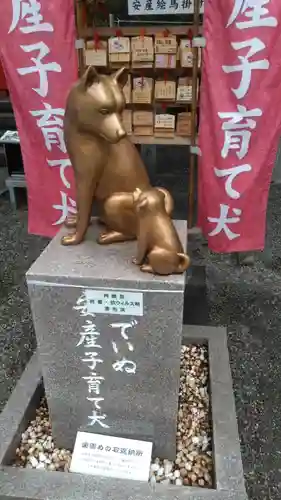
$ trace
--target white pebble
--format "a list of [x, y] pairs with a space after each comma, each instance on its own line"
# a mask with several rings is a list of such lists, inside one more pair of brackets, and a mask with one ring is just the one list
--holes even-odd
[[39, 463], [36, 467], [36, 469], [45, 469], [45, 464], [43, 463]]
[[200, 444], [201, 439], [197, 436], [193, 436], [192, 439], [193, 444], [198, 445]]
[[153, 472], [158, 472], [160, 467], [158, 463], [152, 463], [150, 467], [150, 471]]
[[204, 398], [206, 397], [206, 389], [205, 387], [201, 387], [199, 390], [201, 397]]
[[45, 454], [40, 452], [39, 455], [39, 461], [41, 462], [45, 462], [47, 457], [44, 455]]
[[170, 462], [166, 462], [164, 465], [164, 472], [165, 476], [167, 476], [171, 473], [173, 466], [174, 465]]
[[160, 467], [158, 470], [157, 475], [160, 476], [160, 477], [164, 475], [164, 467]]
[[180, 478], [180, 471], [179, 470], [175, 470], [174, 473], [174, 477], [176, 478]]
[[29, 460], [33, 468], [36, 468], [38, 464], [38, 463], [37, 459], [33, 456], [31, 456], [30, 455]]
[[177, 486], [181, 486], [183, 483], [182, 478], [177, 478], [175, 482], [176, 487]]

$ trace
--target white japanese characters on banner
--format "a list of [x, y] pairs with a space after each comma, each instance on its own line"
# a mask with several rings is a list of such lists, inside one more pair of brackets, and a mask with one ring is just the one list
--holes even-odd
[[[110, 428], [106, 421], [107, 415], [102, 410], [102, 404], [104, 400], [102, 388], [105, 381], [105, 377], [101, 375], [99, 370], [104, 363], [104, 359], [102, 353], [101, 337], [102, 333], [97, 328], [95, 320], [96, 314], [92, 312], [92, 307], [93, 297], [97, 295], [97, 291], [89, 290], [84, 290], [79, 297], [73, 309], [77, 311], [81, 318], [85, 318], [84, 322], [79, 333], [80, 338], [75, 347], [83, 350], [81, 357], [81, 362], [84, 363], [89, 371], [83, 378], [87, 384], [87, 390], [88, 394], [87, 399], [92, 405], [92, 412], [88, 417], [88, 426], [98, 425], [104, 428]], [[137, 369], [137, 365], [133, 358], [134, 348], [132, 337], [134, 333], [134, 329], [138, 324], [136, 318], [128, 321], [108, 322], [108, 329], [112, 331], [112, 338], [111, 343], [112, 353], [115, 359], [112, 365], [113, 372], [123, 373], [130, 376], [135, 374]], [[113, 314], [119, 314], [116, 304], [116, 298], [110, 301], [116, 310]], [[110, 292], [100, 292], [108, 295]], [[107, 318], [110, 312], [105, 312]], [[137, 293], [132, 295], [138, 296], [141, 294]], [[103, 302], [100, 297], [98, 302]], [[116, 297], [117, 293], [111, 294]]]
[[75, 27], [73, 2], [69, 0], [27, 0], [2, 0], [0, 8], [0, 55], [7, 79], [18, 129], [28, 191], [29, 213], [29, 232], [46, 236], [54, 236], [68, 215], [76, 212], [73, 184], [73, 175], [63, 136], [63, 121], [66, 96], [72, 83], [77, 77], [77, 63], [75, 49]]
[[[194, 0], [128, 0], [128, 15], [148, 15], [187, 14], [192, 14], [194, 11]], [[200, 12], [203, 13], [204, 9], [204, 0], [200, 0]]]
[[281, 38], [280, 24], [281, 14], [281, 3], [276, 0], [215, 0], [205, 4], [205, 35], [207, 42], [205, 49], [201, 92], [199, 141], [202, 154], [199, 161], [199, 224], [202, 228], [211, 249], [218, 252], [238, 252], [263, 249], [264, 245], [266, 211], [269, 185], [277, 148], [281, 125], [281, 111], [277, 105], [281, 89], [281, 67], [279, 53]]

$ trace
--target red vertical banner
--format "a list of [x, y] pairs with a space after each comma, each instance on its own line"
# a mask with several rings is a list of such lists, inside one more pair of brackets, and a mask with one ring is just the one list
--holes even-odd
[[53, 237], [68, 215], [76, 212], [76, 208], [72, 168], [66, 150], [63, 134], [63, 122], [66, 97], [71, 85], [77, 78], [78, 71], [75, 44], [75, 21], [73, 0], [1, 0], [0, 11], [0, 54], [8, 85], [15, 115], [20, 141], [28, 190], [29, 224], [29, 233]]
[[280, 104], [281, 86], [281, 0], [210, 0], [205, 3], [204, 26], [204, 33], [207, 42], [204, 54], [200, 109], [199, 145], [201, 150], [199, 162], [199, 224], [208, 240], [209, 248], [214, 251], [223, 253], [259, 250], [264, 248], [266, 215], [269, 187], [281, 130], [281, 108]]

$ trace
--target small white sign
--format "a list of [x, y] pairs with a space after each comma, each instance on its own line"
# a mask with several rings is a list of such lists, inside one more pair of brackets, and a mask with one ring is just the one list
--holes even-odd
[[105, 291], [90, 289], [85, 290], [85, 295], [87, 302], [88, 310], [90, 313], [113, 314], [122, 315], [143, 316], [143, 293], [137, 292], [109, 291], [103, 290]]
[[123, 479], [128, 479], [148, 482], [152, 448], [152, 442], [141, 441], [104, 435], [78, 431], [77, 434], [70, 469], [71, 472], [81, 473]]
[[[194, 14], [194, 0], [128, 0], [128, 15], [148, 15], [187, 14]], [[204, 11], [204, 0], [200, 0], [200, 12], [203, 13]]]

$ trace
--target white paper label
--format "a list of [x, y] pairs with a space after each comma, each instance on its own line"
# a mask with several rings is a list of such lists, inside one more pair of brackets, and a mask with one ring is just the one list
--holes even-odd
[[71, 472], [81, 473], [123, 479], [128, 479], [148, 482], [152, 448], [152, 442], [141, 441], [130, 439], [78, 431], [77, 434], [70, 469]]
[[88, 289], [84, 291], [88, 306], [88, 310], [90, 313], [113, 314], [122, 315], [143, 316], [143, 293], [137, 292], [128, 292], [109, 290], [100, 290]]
[[[128, 0], [128, 15], [150, 15], [185, 14], [190, 14], [194, 13], [194, 0], [177, 0], [173, 1], [169, 0]], [[204, 11], [204, 0], [200, 0], [200, 12], [203, 13]]]

